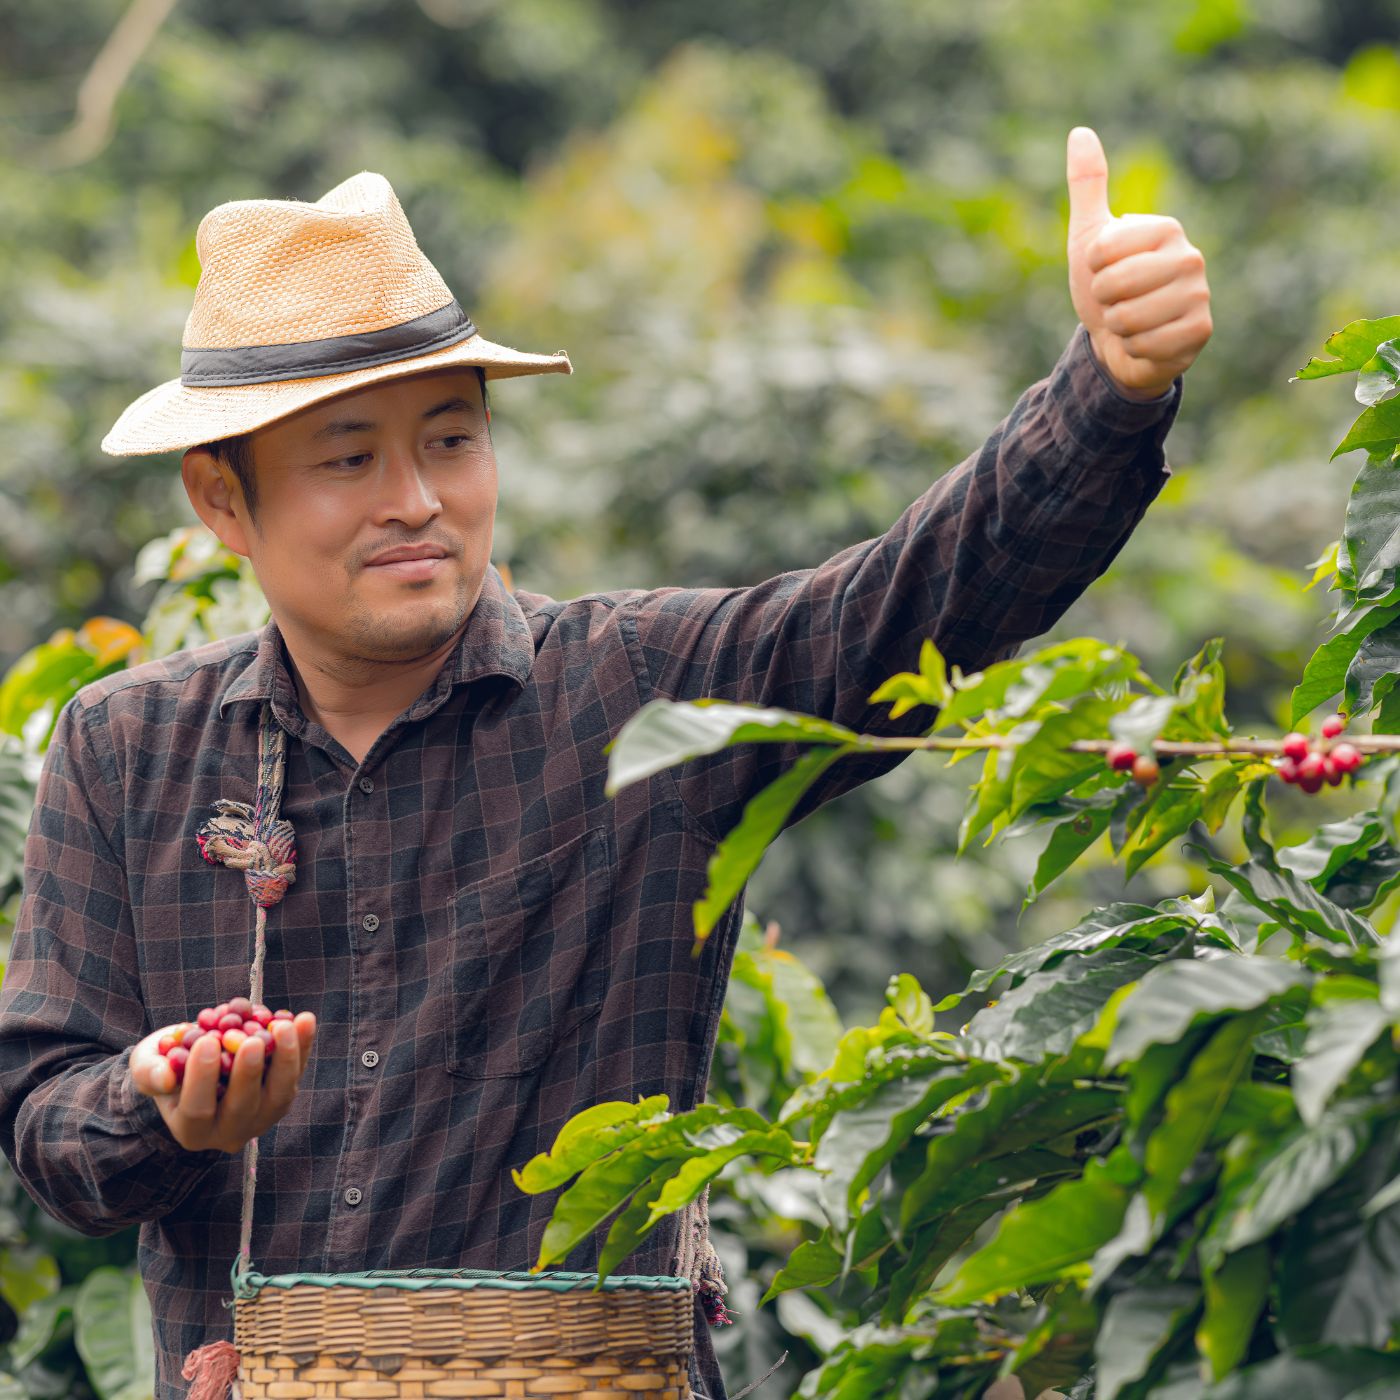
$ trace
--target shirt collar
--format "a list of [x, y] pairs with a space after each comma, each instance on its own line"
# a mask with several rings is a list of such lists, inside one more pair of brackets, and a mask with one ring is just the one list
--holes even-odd
[[[525, 685], [535, 660], [533, 637], [523, 611], [495, 568], [488, 567], [481, 593], [456, 648], [432, 683], [408, 711], [408, 718], [421, 718], [438, 706], [455, 686], [497, 675]], [[229, 706], [244, 701], [271, 701], [275, 709], [299, 710], [279, 627], [271, 619], [261, 632], [255, 657], [249, 666], [230, 681], [219, 699], [220, 718], [227, 717]]]

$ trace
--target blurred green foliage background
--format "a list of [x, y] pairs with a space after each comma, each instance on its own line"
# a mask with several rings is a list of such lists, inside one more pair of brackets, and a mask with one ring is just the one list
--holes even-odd
[[[1074, 327], [1064, 275], [1064, 135], [1075, 122], [1094, 124], [1109, 150], [1114, 210], [1174, 212], [1208, 257], [1218, 331], [1192, 374], [1168, 451], [1176, 475], [1120, 558], [1055, 630], [1127, 642], [1161, 675], [1213, 633], [1227, 634], [1233, 715], [1272, 728], [1328, 611], [1302, 567], [1335, 535], [1351, 464], [1326, 459], [1354, 408], [1340, 384], [1289, 388], [1288, 376], [1329, 331], [1352, 317], [1396, 310], [1400, 79], [1397, 0], [1193, 0], [1131, 7], [1112, 0], [708, 0], [135, 0], [6, 0], [0, 15], [0, 664], [95, 612], [139, 620], [152, 588], [132, 581], [138, 547], [189, 516], [173, 458], [109, 460], [97, 443], [127, 401], [177, 370], [180, 333], [198, 274], [193, 230], [215, 202], [246, 197], [314, 197], [362, 167], [391, 178], [425, 248], [488, 336], [573, 354], [576, 375], [501, 385], [495, 400], [502, 489], [496, 553], [523, 587], [558, 594], [626, 586], [744, 584], [824, 557], [885, 527], [924, 486], [973, 448], [1024, 386], [1047, 371]], [[843, 1013], [873, 1016], [888, 972], [909, 968], [936, 990], [1120, 888], [1117, 872], [1066, 883], [1015, 925], [1033, 841], [955, 865], [949, 857], [968, 767], [947, 774], [921, 761], [804, 823], [775, 848], [751, 895], [828, 982]], [[1181, 888], [1170, 858], [1139, 877], [1144, 897]]]
[[[1194, 370], [1167, 450], [1175, 476], [1112, 569], [1055, 629], [1127, 643], [1162, 680], [1209, 636], [1224, 634], [1234, 718], [1273, 731], [1329, 610], [1305, 567], [1337, 533], [1354, 462], [1326, 460], [1356, 410], [1341, 382], [1289, 387], [1287, 378], [1336, 326], [1399, 310], [1400, 0], [821, 0], [66, 0], [3, 0], [0, 30], [0, 668], [58, 628], [99, 613], [139, 621], [155, 589], [132, 568], [143, 543], [190, 519], [173, 458], [106, 459], [97, 443], [128, 400], [178, 371], [180, 335], [198, 273], [193, 231], [206, 210], [225, 199], [317, 196], [360, 168], [390, 177], [427, 252], [487, 336], [534, 349], [569, 348], [576, 375], [500, 385], [493, 404], [502, 489], [495, 554], [522, 587], [558, 595], [628, 586], [742, 584], [811, 564], [886, 527], [918, 492], [975, 447], [1025, 386], [1048, 371], [1075, 326], [1064, 273], [1064, 136], [1074, 123], [1095, 125], [1109, 153], [1114, 210], [1175, 213], [1208, 258], [1217, 334]], [[1074, 874], [1016, 920], [1039, 841], [1019, 840], [952, 861], [969, 764], [947, 772], [929, 758], [822, 811], [782, 838], [750, 890], [750, 903], [822, 977], [847, 1020], [873, 1019], [890, 972], [912, 970], [934, 994], [1123, 891], [1111, 866]], [[1166, 853], [1136, 878], [1131, 894], [1150, 901], [1188, 886], [1187, 866]], [[754, 1375], [773, 1359], [759, 1332], [737, 1328], [726, 1363]]]

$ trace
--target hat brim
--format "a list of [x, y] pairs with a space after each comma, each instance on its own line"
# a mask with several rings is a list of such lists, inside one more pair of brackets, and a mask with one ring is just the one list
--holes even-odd
[[436, 369], [481, 366], [490, 380], [544, 373], [572, 373], [572, 367], [565, 351], [544, 355], [522, 352], [488, 341], [478, 334], [444, 349], [360, 370], [311, 378], [219, 387], [189, 387], [176, 378], [154, 388], [129, 405], [100, 444], [105, 453], [115, 456], [133, 456], [174, 451], [250, 432], [339, 394], [394, 378]]

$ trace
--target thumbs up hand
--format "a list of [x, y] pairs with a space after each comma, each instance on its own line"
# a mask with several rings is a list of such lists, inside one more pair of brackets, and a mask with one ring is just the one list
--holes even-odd
[[1127, 398], [1157, 398], [1190, 366], [1211, 335], [1210, 296], [1202, 253], [1188, 241], [1180, 224], [1174, 218], [1145, 215], [1112, 216], [1107, 203], [1107, 162], [1097, 135], [1088, 127], [1077, 127], [1068, 134], [1067, 171], [1070, 205], [1068, 244], [1069, 284], [1074, 309], [1088, 333], [1097, 359]]

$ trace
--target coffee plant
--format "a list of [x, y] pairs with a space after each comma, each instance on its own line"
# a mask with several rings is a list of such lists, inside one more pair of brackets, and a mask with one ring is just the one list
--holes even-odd
[[[1238, 737], [1227, 719], [1219, 638], [1183, 664], [1168, 687], [1154, 682], [1124, 647], [1075, 638], [965, 676], [926, 643], [918, 671], [891, 678], [872, 699], [891, 704], [886, 731], [862, 735], [813, 716], [726, 704], [655, 702], [624, 728], [611, 754], [612, 789], [739, 742], [794, 745], [794, 763], [750, 805], [715, 855], [693, 918], [697, 940], [710, 935], [803, 797], [831, 764], [853, 753], [944, 749], [950, 763], [983, 753], [961, 827], [960, 846], [1039, 828], [1047, 838], [1026, 894], [1029, 903], [1103, 837], [1128, 874], [1183, 837], [1206, 879], [1199, 894], [1096, 908], [1071, 928], [974, 975], [964, 989], [936, 1000], [908, 973], [893, 977], [878, 1021], [845, 1031], [821, 1073], [801, 1078], [783, 1104], [733, 1100], [675, 1113], [663, 1098], [594, 1105], [570, 1120], [551, 1148], [515, 1173], [522, 1191], [560, 1193], [535, 1267], [556, 1263], [593, 1231], [607, 1228], [599, 1272], [613, 1271], [652, 1229], [714, 1182], [801, 1177], [821, 1211], [769, 1281], [764, 1302], [802, 1291], [830, 1325], [800, 1388], [804, 1397], [974, 1400], [997, 1378], [1018, 1376], [1028, 1396], [1054, 1386], [1078, 1400], [1333, 1400], [1400, 1395], [1400, 950], [1389, 937], [1400, 870], [1400, 388], [1400, 317], [1349, 324], [1298, 375], [1303, 380], [1354, 371], [1363, 412], [1336, 451], [1366, 450], [1338, 542], [1314, 568], [1335, 596], [1335, 619], [1292, 695], [1295, 727], [1337, 698], [1315, 736]], [[1361, 809], [1286, 847], [1272, 840], [1267, 805], [1276, 780], [1313, 792], [1328, 782], [1356, 787]], [[1372, 733], [1343, 737], [1365, 715]]]

